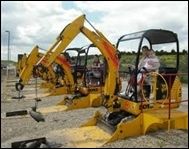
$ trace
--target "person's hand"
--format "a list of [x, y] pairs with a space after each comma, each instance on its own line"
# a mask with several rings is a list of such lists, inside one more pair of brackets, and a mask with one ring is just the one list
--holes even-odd
[[132, 64], [127, 64], [128, 67], [134, 68], [135, 66]]
[[148, 73], [148, 70], [144, 67], [142, 67], [140, 71], [140, 72], [147, 73]]

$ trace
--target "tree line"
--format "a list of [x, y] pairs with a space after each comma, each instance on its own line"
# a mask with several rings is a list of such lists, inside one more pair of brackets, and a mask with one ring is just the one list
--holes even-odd
[[[171, 55], [175, 55], [177, 53], [176, 50], [172, 49], [170, 52], [162, 50], [158, 51], [155, 51], [156, 55], [164, 55], [168, 54]], [[120, 51], [120, 54], [124, 54], [131, 55], [138, 53], [136, 51], [128, 52], [124, 51]], [[188, 51], [184, 49], [183, 48], [182, 53], [180, 50], [179, 54], [183, 55], [187, 55], [188, 53]]]

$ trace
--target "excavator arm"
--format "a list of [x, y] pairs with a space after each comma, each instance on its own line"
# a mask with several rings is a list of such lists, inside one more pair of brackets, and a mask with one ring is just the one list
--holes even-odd
[[[34, 71], [36, 63], [45, 55], [43, 53], [39, 53], [39, 48], [40, 47], [36, 46], [32, 49], [32, 51], [28, 57], [26, 61], [25, 66], [21, 72], [20, 76], [19, 77], [19, 83], [16, 83], [16, 90], [22, 90], [25, 84], [27, 84], [30, 79], [32, 74]], [[69, 63], [70, 62], [67, 62], [65, 57], [61, 56], [59, 56], [55, 59], [55, 63], [59, 64], [62, 68], [64, 70], [65, 76], [64, 78], [66, 86], [68, 87], [72, 87], [74, 84], [73, 75], [72, 77], [71, 71], [71, 67]], [[55, 84], [56, 82], [56, 75], [54, 71], [53, 73], [53, 69], [52, 66], [49, 66], [47, 69], [47, 73], [48, 74], [44, 75], [44, 72], [39, 72], [39, 74], [38, 75], [44, 80], [50, 79], [51, 82]]]
[[106, 77], [104, 90], [104, 94], [106, 98], [111, 98], [115, 91], [116, 86], [117, 82], [118, 73], [119, 65], [119, 60], [116, 53], [116, 49], [104, 36], [104, 35], [95, 29], [95, 32], [90, 30], [84, 26], [85, 15], [82, 15], [66, 26], [57, 38], [56, 42], [51, 46], [47, 52], [43, 57], [37, 64], [37, 65], [41, 64], [47, 67], [52, 64], [52, 62], [56, 59], [58, 55], [65, 50], [65, 49], [71, 42], [79, 33], [83, 33], [101, 52], [105, 58], [108, 64], [108, 76]]
[[71, 23], [66, 26], [57, 38], [54, 44], [49, 48], [47, 52], [44, 56], [37, 64], [37, 65], [41, 63], [42, 64], [47, 67], [52, 64], [58, 55], [60, 55], [61, 52], [66, 49], [66, 48], [70, 43], [80, 32], [80, 28], [83, 26], [84, 22], [84, 16], [85, 15], [81, 16]]
[[21, 72], [19, 78], [20, 76], [20, 78], [19, 82], [23, 82], [21, 83], [24, 84], [28, 83], [29, 80], [32, 73], [33, 67], [37, 62], [38, 59], [37, 58], [39, 52], [38, 51], [38, 46], [35, 46], [32, 50], [32, 51], [29, 55], [26, 61], [26, 62], [25, 66]]

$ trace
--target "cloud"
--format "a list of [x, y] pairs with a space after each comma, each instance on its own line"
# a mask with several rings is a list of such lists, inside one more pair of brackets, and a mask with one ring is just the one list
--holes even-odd
[[[7, 45], [7, 36], [5, 32], [3, 31], [8, 30], [10, 30], [11, 34], [11, 46], [16, 45], [17, 49], [18, 49], [24, 46], [28, 46], [32, 47], [37, 44], [45, 48], [49, 47], [49, 44], [53, 42], [57, 36], [67, 24], [81, 14], [82, 13], [74, 9], [65, 10], [62, 6], [62, 2], [51, 2], [47, 1], [45, 2], [4, 2], [2, 8], [2, 15], [1, 13], [2, 18], [1, 37], [2, 37], [1, 42], [3, 46]], [[21, 48], [24, 49], [26, 48]]]
[[101, 1], [97, 2], [93, 1], [94, 2], [75, 2], [77, 6], [85, 11], [89, 10], [91, 12], [97, 12], [95, 11], [101, 12], [106, 15], [102, 15], [100, 23], [96, 22], [95, 25], [106, 35], [114, 42], [122, 35], [143, 30], [155, 28], [160, 29], [166, 29], [174, 31], [178, 34], [179, 39], [181, 39], [181, 48], [185, 48], [188, 49], [187, 45], [185, 44], [182, 45], [185, 42], [182, 40], [188, 40], [188, 37], [185, 35], [188, 35], [188, 7], [187, 2], [157, 2], [159, 1], [151, 2], [131, 2], [125, 1], [119, 2], [113, 1], [109, 2]]
[[[14, 52], [11, 53], [16, 55], [19, 53], [30, 52], [34, 45], [38, 45], [43, 48], [46, 49], [52, 45], [56, 38], [65, 26], [83, 13], [85, 13], [88, 20], [109, 39], [112, 43], [116, 43], [117, 39], [122, 35], [125, 34], [153, 28], [158, 28], [171, 30], [177, 33], [180, 41], [180, 47], [188, 50], [188, 2], [160, 2], [156, 1], [152, 2], [115, 1], [108, 2], [104, 1], [89, 1], [85, 2], [79, 1], [66, 2], [56, 1], [22, 2], [8, 2], [3, 1], [1, 8], [1, 48], [6, 49], [7, 43], [7, 34], [4, 30], [10, 30], [11, 34], [11, 48]], [[80, 35], [69, 45], [78, 46], [82, 46], [89, 42], [84, 36]], [[6, 58], [5, 52], [1, 52], [2, 57]], [[89, 26], [86, 22], [87, 27]]]

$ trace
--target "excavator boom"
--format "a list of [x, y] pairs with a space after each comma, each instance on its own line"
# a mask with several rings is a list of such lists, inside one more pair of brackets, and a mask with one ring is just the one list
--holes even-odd
[[71, 43], [72, 39], [76, 37], [79, 33], [80, 32], [80, 28], [84, 25], [84, 20], [85, 16], [83, 15], [79, 17], [71, 23], [66, 26], [57, 38], [54, 44], [49, 48], [47, 52], [44, 56], [37, 64], [38, 65], [40, 63], [47, 67], [52, 64], [58, 55], [65, 50], [67, 46]]
[[61, 52], [63, 52], [66, 48], [71, 42], [80, 32], [84, 34], [100, 51], [105, 58], [108, 64], [108, 75], [105, 81], [104, 93], [104, 97], [108, 99], [114, 94], [117, 82], [119, 66], [119, 60], [116, 53], [116, 48], [106, 39], [102, 33], [95, 29], [95, 32], [90, 30], [84, 26], [85, 15], [82, 15], [66, 26], [57, 38], [57, 39], [53, 45], [51, 46], [47, 52], [43, 57], [37, 64], [37, 65], [41, 64], [46, 67], [47, 67], [53, 63], [53, 62]]

